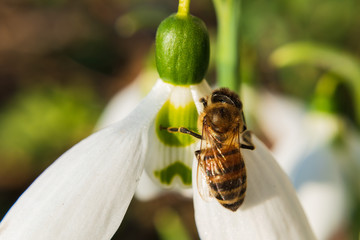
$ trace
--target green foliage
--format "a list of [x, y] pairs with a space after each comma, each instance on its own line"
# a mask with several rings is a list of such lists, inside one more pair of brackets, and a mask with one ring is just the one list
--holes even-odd
[[[9, 102], [5, 109], [1, 110], [0, 121], [0, 153], [1, 157], [0, 166], [0, 172], [8, 172], [5, 174], [0, 174], [0, 176], [11, 178], [12, 173], [25, 168], [34, 169], [28, 174], [36, 174], [40, 171], [67, 149], [91, 133], [95, 122], [99, 113], [100, 107], [94, 93], [89, 89], [82, 87], [63, 88], [56, 86], [47, 86], [45, 87], [35, 87], [18, 93], [13, 100]], [[32, 176], [22, 176], [25, 178]], [[16, 181], [20, 179], [12, 179]]]
[[[242, 68], [242, 74], [246, 71], [252, 74], [245, 76], [240, 80], [258, 84], [293, 96], [307, 102], [311, 101], [314, 88], [318, 79], [322, 74], [318, 67], [301, 65], [300, 67], [284, 68], [274, 70], [269, 61], [269, 57], [274, 50], [286, 44], [297, 41], [304, 41], [321, 43], [323, 45], [331, 46], [341, 51], [351, 53], [355, 58], [359, 58], [360, 49], [359, 40], [360, 19], [357, 12], [360, 7], [360, 2], [355, 0], [346, 0], [342, 1], [334, 0], [319, 0], [315, 1], [307, 0], [296, 0], [292, 1], [278, 0], [274, 1], [258, 0], [253, 1], [242, 1], [241, 38], [242, 43], [241, 52], [241, 65], [246, 67], [246, 69]], [[253, 57], [249, 58], [248, 53], [253, 52]]]
[[66, 49], [65, 49], [64, 53], [73, 60], [78, 63], [90, 69], [100, 72], [104, 74], [111, 74], [115, 71], [116, 67], [115, 65], [118, 57], [112, 46], [108, 39], [101, 36], [93, 36], [92, 38], [84, 39], [75, 42]]
[[161, 240], [189, 240], [191, 239], [185, 228], [184, 224], [182, 222], [180, 217], [175, 211], [170, 208], [165, 207], [158, 212], [155, 217], [155, 225], [157, 231], [158, 231]]
[[240, 63], [240, 37], [241, 39], [240, 31], [242, 23], [241, 7], [242, 1], [240, 0], [213, 0], [218, 23], [217, 28], [216, 60], [217, 85], [220, 87], [226, 87], [238, 92], [240, 88], [240, 69], [239, 71]]

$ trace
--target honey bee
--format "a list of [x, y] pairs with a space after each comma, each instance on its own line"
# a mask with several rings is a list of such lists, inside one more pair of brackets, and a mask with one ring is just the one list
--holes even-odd
[[235, 211], [240, 207], [244, 200], [247, 186], [247, 180], [246, 169], [243, 157], [240, 150], [241, 148], [253, 150], [255, 148], [251, 140], [251, 134], [247, 129], [244, 116], [242, 103], [237, 94], [225, 88], [216, 89], [209, 97], [199, 99], [205, 108], [198, 119], [198, 128], [202, 134], [200, 135], [184, 127], [174, 128], [176, 127], [160, 128], [172, 133], [177, 132], [188, 134], [201, 140], [200, 150], [194, 151], [198, 161], [197, 172], [197, 183], [199, 194], [205, 201], [210, 197], [214, 197], [221, 205], [230, 210]]

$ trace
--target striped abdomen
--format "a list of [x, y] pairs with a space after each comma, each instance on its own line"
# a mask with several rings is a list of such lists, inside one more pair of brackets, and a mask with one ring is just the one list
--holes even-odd
[[246, 180], [246, 168], [239, 148], [233, 147], [220, 148], [216, 156], [214, 151], [209, 150], [203, 159], [204, 161], [207, 178], [211, 193], [218, 201], [221, 204], [225, 207], [233, 211], [236, 211], [244, 201], [247, 183]]

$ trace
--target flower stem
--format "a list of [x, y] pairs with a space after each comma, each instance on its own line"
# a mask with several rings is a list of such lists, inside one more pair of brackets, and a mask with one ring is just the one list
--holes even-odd
[[241, 4], [241, 0], [213, 0], [218, 22], [218, 30], [216, 52], [216, 60], [217, 80], [219, 87], [227, 87], [235, 91], [239, 91], [240, 85], [240, 70], [239, 72], [240, 64], [240, 42], [239, 44], [240, 36]]
[[178, 10], [177, 15], [180, 16], [188, 16], [189, 14], [190, 4], [190, 0], [179, 0]]

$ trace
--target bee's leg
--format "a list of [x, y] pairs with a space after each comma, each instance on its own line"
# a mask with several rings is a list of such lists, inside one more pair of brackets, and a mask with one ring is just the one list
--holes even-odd
[[203, 104], [204, 108], [208, 107], [207, 106], [207, 98], [206, 100], [203, 96], [202, 99], [201, 97], [199, 101]]
[[255, 148], [254, 144], [252, 143], [251, 136], [251, 132], [249, 131], [245, 131], [241, 136], [242, 140], [244, 143], [245, 144], [241, 143], [240, 147], [245, 149], [254, 150]]
[[244, 115], [244, 113], [242, 110], [242, 114], [243, 126], [243, 130], [242, 128], [241, 133], [244, 133], [247, 129], [246, 123]]
[[194, 132], [184, 127], [178, 127], [180, 128], [172, 127], [166, 127], [160, 126], [160, 130], [166, 130], [171, 133], [175, 133], [177, 132], [181, 133], [188, 134], [199, 139], [202, 139], [202, 136], [197, 133]]
[[256, 146], [252, 145], [241, 144], [240, 147], [244, 149], [254, 150], [256, 148], [254, 147]]

